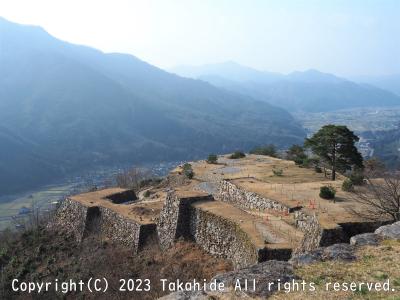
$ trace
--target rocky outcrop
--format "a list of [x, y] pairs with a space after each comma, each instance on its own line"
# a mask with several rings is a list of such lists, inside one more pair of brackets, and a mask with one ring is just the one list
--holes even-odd
[[293, 267], [287, 262], [271, 260], [234, 271], [217, 275], [209, 281], [219, 284], [223, 284], [223, 289], [217, 290], [208, 288], [204, 291], [183, 291], [172, 293], [159, 299], [162, 300], [173, 300], [177, 299], [186, 300], [197, 300], [216, 299], [220, 300], [231, 299], [265, 299], [269, 297], [278, 290], [278, 283], [282, 284], [297, 279], [293, 272]]
[[173, 293], [172, 293], [158, 299], [161, 300], [213, 300], [203, 291], [178, 291]]
[[236, 206], [242, 209], [260, 209], [262, 210], [267, 209], [271, 209], [281, 211], [290, 211], [289, 207], [286, 206], [277, 201], [263, 197], [253, 192], [247, 191], [239, 187], [233, 183], [228, 180], [220, 180], [218, 187], [218, 191], [216, 195], [217, 200], [224, 201]]
[[362, 233], [364, 234], [359, 234], [352, 237], [351, 236], [350, 243], [351, 245], [356, 246], [372, 245], [373, 246], [379, 245], [381, 239], [377, 234], [373, 233]]
[[295, 266], [309, 264], [324, 261], [336, 260], [345, 261], [352, 261], [356, 259], [354, 251], [354, 247], [349, 244], [341, 243], [339, 244], [335, 244], [327, 247], [323, 247], [310, 251], [306, 253], [301, 253], [295, 255], [288, 261]]
[[[289, 262], [296, 266], [299, 265], [303, 265], [317, 262], [331, 260], [352, 261], [356, 259], [354, 252], [356, 246], [363, 246], [367, 245], [372, 246], [378, 246], [383, 239], [389, 239], [400, 240], [400, 222], [399, 222], [382, 226], [375, 230], [375, 233], [370, 232], [356, 235], [350, 238], [350, 244], [341, 243], [332, 245], [327, 247], [320, 247], [314, 250], [310, 249], [293, 255]], [[362, 227], [376, 226], [376, 223], [366, 223]]]
[[383, 238], [386, 239], [391, 239], [400, 240], [400, 221], [392, 224], [379, 227], [375, 232], [378, 236]]
[[[223, 282], [225, 288], [224, 292], [210, 293], [213, 296], [223, 296], [223, 294], [235, 294], [234, 288], [239, 282], [242, 287], [242, 291], [236, 290], [236, 293], [243, 296], [267, 298], [277, 291], [279, 281], [282, 285], [283, 284], [297, 278], [294, 274], [292, 266], [288, 262], [273, 260], [271, 260], [244, 268], [239, 270], [226, 273], [215, 276], [212, 280], [216, 280], [218, 282]], [[245, 279], [247, 279], [248, 288], [246, 292], [243, 288], [245, 284]], [[255, 282], [255, 289], [252, 288], [252, 282]]]

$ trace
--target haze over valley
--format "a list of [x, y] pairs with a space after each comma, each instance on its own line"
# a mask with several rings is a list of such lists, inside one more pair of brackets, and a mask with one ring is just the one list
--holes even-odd
[[396, 0], [235, 0], [84, 0], [0, 0], [0, 299], [127, 299], [131, 300], [268, 299], [400, 299], [400, 1]]
[[1, 191], [5, 193], [36, 186], [71, 172], [100, 165], [123, 163], [155, 162], [173, 160], [183, 160], [204, 157], [207, 153], [232, 151], [239, 148], [248, 149], [263, 141], [268, 141], [284, 147], [302, 140], [306, 133], [297, 121], [285, 110], [253, 98], [217, 88], [203, 81], [183, 78], [154, 67], [131, 55], [119, 54], [106, 54], [91, 48], [73, 45], [56, 39], [39, 27], [23, 26], [0, 19], [1, 48], [0, 91], [0, 132], [2, 157], [6, 157], [1, 166]]
[[[359, 83], [330, 74], [312, 70], [285, 74], [261, 71], [232, 62], [194, 67], [186, 66], [177, 67], [166, 72], [131, 55], [114, 53], [107, 54], [92, 48], [72, 44], [58, 40], [40, 27], [21, 25], [0, 18], [1, 53], [0, 86], [1, 103], [0, 133], [2, 162], [0, 175], [1, 195], [38, 187], [83, 171], [92, 169], [99, 165], [110, 166], [193, 159], [205, 157], [210, 152], [222, 153], [240, 149], [248, 150], [257, 145], [271, 143], [282, 149], [302, 141], [306, 134], [308, 120], [312, 120], [312, 114], [331, 113], [345, 109], [393, 107], [400, 105], [400, 96], [392, 91], [371, 84]], [[361, 123], [363, 118], [354, 117], [354, 123]]]
[[[215, 26], [220, 27], [227, 39], [217, 38], [211, 29], [207, 38], [220, 41], [218, 52], [212, 42], [208, 43], [211, 52], [186, 51], [175, 35], [179, 30], [173, 29], [169, 41], [165, 40], [164, 27], [137, 37], [139, 27], [145, 32], [150, 29], [144, 26], [115, 27], [118, 22], [110, 22], [108, 30], [100, 26], [101, 39], [96, 40], [97, 35], [88, 35], [86, 40], [73, 37], [82, 37], [86, 29], [78, 15], [76, 26], [66, 26], [64, 31], [42, 16], [34, 6], [31, 13], [46, 25], [33, 21], [34, 25], [24, 25], [0, 16], [0, 199], [4, 202], [44, 190], [55, 184], [62, 190], [72, 182], [74, 186], [86, 186], [87, 180], [100, 185], [106, 178], [102, 175], [107, 169], [111, 173], [132, 166], [147, 166], [155, 170], [163, 163], [162, 174], [181, 162], [205, 158], [210, 153], [222, 154], [237, 150], [248, 151], [257, 146], [273, 144], [282, 152], [294, 144], [302, 144], [305, 138], [327, 124], [346, 125], [362, 138], [360, 145], [365, 155], [375, 154], [392, 165], [397, 165], [400, 141], [397, 133], [400, 117], [400, 70], [391, 51], [366, 63], [368, 58], [354, 54], [358, 46], [349, 43], [346, 47], [347, 55], [337, 51], [337, 65], [323, 58], [330, 50], [315, 42], [295, 44], [301, 59], [297, 60], [288, 52], [291, 48], [289, 38], [285, 42], [254, 27], [254, 36], [246, 36], [247, 44], [261, 43], [266, 52], [259, 52], [255, 46], [249, 52], [246, 44], [236, 43], [234, 48], [228, 38], [233, 32], [229, 18]], [[338, 23], [336, 19], [328, 19], [320, 24], [327, 31], [331, 23], [344, 28], [353, 22], [358, 23], [351, 28], [361, 35], [374, 34], [382, 44], [393, 42], [384, 38], [359, 19]], [[207, 23], [197, 28], [197, 18], [191, 23], [179, 17], [176, 21], [181, 31], [186, 29], [181, 24], [191, 24], [194, 36], [186, 34], [187, 46], [199, 42], [195, 37], [211, 25]], [[310, 41], [310, 28], [302, 23], [298, 33]], [[106, 47], [97, 41], [108, 41], [112, 29], [119, 38]], [[272, 18], [266, 21], [280, 24], [283, 31], [295, 25]], [[11, 6], [4, 12], [19, 19], [18, 9]], [[158, 47], [148, 45], [145, 37], [165, 43]], [[391, 57], [391, 68], [379, 68], [374, 64], [379, 58], [383, 67]], [[375, 11], [364, 12], [380, 20], [384, 12]], [[103, 50], [70, 42], [69, 37], [75, 41], [98, 46]], [[293, 20], [306, 17], [307, 11], [302, 15], [292, 12]], [[392, 27], [391, 18], [386, 18], [382, 28]], [[140, 8], [150, 19], [154, 17], [144, 6]], [[122, 39], [133, 47], [117, 47]], [[228, 6], [227, 14], [237, 10], [237, 6]], [[369, 47], [363, 55], [374, 56]], [[280, 49], [287, 49], [279, 54], [276, 48], [280, 42]], [[187, 52], [193, 53], [193, 60], [188, 59]], [[319, 32], [315, 32], [321, 40], [326, 39]], [[311, 56], [317, 48], [320, 55]], [[337, 34], [335, 38], [339, 40], [345, 37]], [[250, 21], [241, 24], [247, 28]], [[127, 50], [114, 52], [114, 48]], [[138, 25], [144, 19], [137, 18]], [[321, 14], [330, 14], [329, 9]]]
[[368, 107], [394, 106], [399, 105], [400, 96], [396, 92], [388, 90], [363, 82], [359, 83], [327, 73], [316, 70], [297, 71], [287, 74], [274, 73], [257, 70], [231, 62], [194, 67], [190, 66], [179, 66], [170, 70], [182, 76], [204, 80], [216, 86], [242, 94], [251, 96], [255, 99], [278, 106], [293, 112], [299, 111], [308, 112], [324, 112], [345, 109]]

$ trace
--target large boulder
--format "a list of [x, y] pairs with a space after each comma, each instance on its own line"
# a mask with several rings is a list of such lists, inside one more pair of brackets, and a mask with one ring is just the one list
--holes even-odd
[[379, 245], [380, 241], [381, 241], [381, 237], [374, 233], [362, 233], [364, 234], [359, 234], [352, 237], [351, 236], [350, 243], [351, 245], [356, 246], [372, 245], [373, 246]]
[[223, 283], [223, 291], [207, 288], [207, 291], [201, 291], [193, 292], [189, 291], [181, 292], [175, 292], [158, 299], [160, 300], [197, 300], [216, 299], [220, 300], [241, 299], [252, 299], [257, 298], [265, 299], [272, 295], [278, 288], [278, 282], [283, 283], [297, 279], [293, 272], [293, 268], [288, 262], [282, 261], [271, 260], [238, 270], [217, 275], [209, 281], [219, 284]]
[[[274, 293], [278, 287], [278, 282], [284, 283], [292, 280], [297, 279], [293, 272], [293, 268], [288, 262], [282, 261], [271, 260], [248, 267], [234, 271], [218, 275], [213, 278], [218, 282], [223, 282], [225, 288], [224, 292], [208, 293], [214, 297], [222, 299], [228, 299], [227, 296], [231, 297], [233, 295], [237, 298], [260, 297], [265, 299]], [[247, 280], [248, 287], [245, 291], [246, 278]], [[255, 280], [255, 289], [253, 289], [253, 283]], [[240, 284], [241, 288], [234, 288], [239, 286]]]
[[318, 248], [307, 253], [296, 254], [291, 258], [289, 262], [294, 266], [303, 265], [324, 261], [336, 260], [343, 261], [352, 261], [356, 259], [356, 256], [354, 252], [354, 246], [349, 244], [341, 243], [340, 244], [336, 244], [326, 247]]
[[318, 262], [323, 261], [322, 254], [323, 256], [323, 248], [319, 248], [309, 252], [296, 254], [292, 256], [292, 257], [289, 261], [292, 265], [297, 266], [302, 265], [306, 265]]
[[400, 240], [400, 221], [389, 225], [382, 226], [377, 229], [376, 228], [375, 234], [385, 239], [391, 239]]
[[177, 291], [160, 298], [158, 299], [161, 300], [208, 300], [211, 298], [203, 291]]

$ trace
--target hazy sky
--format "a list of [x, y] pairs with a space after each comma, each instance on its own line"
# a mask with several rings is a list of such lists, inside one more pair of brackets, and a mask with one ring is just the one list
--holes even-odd
[[231, 60], [263, 70], [283, 72], [313, 68], [346, 76], [357, 75], [377, 75], [395, 73], [400, 73], [400, 0], [348, 0], [292, 1], [278, 0], [274, 1], [262, 0], [141, 0], [114, 0], [110, 1], [94, 0], [0, 0], [0, 16], [19, 23], [40, 25], [53, 35], [67, 41], [92, 46], [107, 52], [121, 52], [130, 53], [148, 62], [164, 68], [185, 64], [196, 65]]

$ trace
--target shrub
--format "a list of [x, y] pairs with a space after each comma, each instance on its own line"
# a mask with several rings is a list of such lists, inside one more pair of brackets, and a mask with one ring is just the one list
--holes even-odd
[[272, 171], [275, 177], [276, 176], [283, 176], [283, 170], [281, 169], [273, 169]]
[[297, 162], [301, 162], [308, 157], [306, 155], [303, 147], [295, 144], [290, 147], [287, 152], [287, 159], [295, 161], [296, 164], [303, 164]]
[[5, 247], [1, 247], [3, 248], [0, 248], [0, 265], [2, 265], [8, 258], [7, 253], [7, 249]]
[[301, 167], [309, 168], [310, 167], [313, 165], [313, 162], [311, 158], [305, 157], [307, 158], [299, 159], [298, 159], [294, 162], [296, 163]]
[[365, 162], [364, 163], [364, 169], [366, 173], [367, 173], [369, 177], [380, 177], [384, 172], [386, 168], [384, 163], [378, 159], [374, 157], [363, 161]]
[[116, 175], [115, 179], [118, 186], [122, 188], [124, 188], [137, 189], [141, 187], [141, 182], [146, 180], [150, 178], [151, 173], [149, 169], [137, 167], [133, 167], [120, 173]]
[[152, 193], [148, 190], [147, 189], [144, 193], [144, 197], [146, 197], [146, 198], [150, 196], [151, 194]]
[[354, 191], [354, 186], [352, 181], [348, 178], [344, 180], [342, 184], [342, 190], [348, 192], [350, 192]]
[[250, 154], [263, 155], [275, 157], [277, 156], [277, 151], [275, 145], [271, 144], [268, 145], [262, 146], [261, 146], [253, 148], [250, 152]]
[[320, 191], [319, 196], [324, 199], [334, 199], [336, 194], [336, 191], [334, 187], [330, 186], [322, 186], [320, 189]]
[[192, 165], [188, 163], [185, 163], [183, 167], [183, 170], [184, 174], [187, 178], [192, 179], [194, 176], [194, 172], [192, 168]]
[[305, 159], [303, 158], [294, 158], [294, 161], [296, 165], [300, 166], [304, 166]]
[[228, 157], [231, 159], [238, 159], [242, 158], [246, 156], [243, 152], [239, 151], [236, 151]]
[[[319, 163], [320, 163], [319, 159], [315, 157], [306, 157], [304, 158], [299, 158], [295, 160], [295, 163], [299, 165], [301, 167], [309, 168], [312, 167], [319, 167]], [[322, 173], [322, 170], [321, 171]]]
[[209, 154], [209, 155], [206, 161], [208, 162], [206, 163], [212, 164], [216, 164], [218, 159], [217, 155], [213, 154]]
[[162, 178], [158, 177], [152, 177], [140, 181], [139, 184], [139, 188], [144, 188], [149, 186], [153, 186], [161, 183], [162, 182]]
[[322, 173], [322, 170], [320, 166], [316, 165], [314, 168], [315, 172], [318, 173]]
[[363, 185], [364, 183], [364, 175], [359, 171], [354, 171], [350, 174], [349, 178], [351, 181], [353, 185]]

